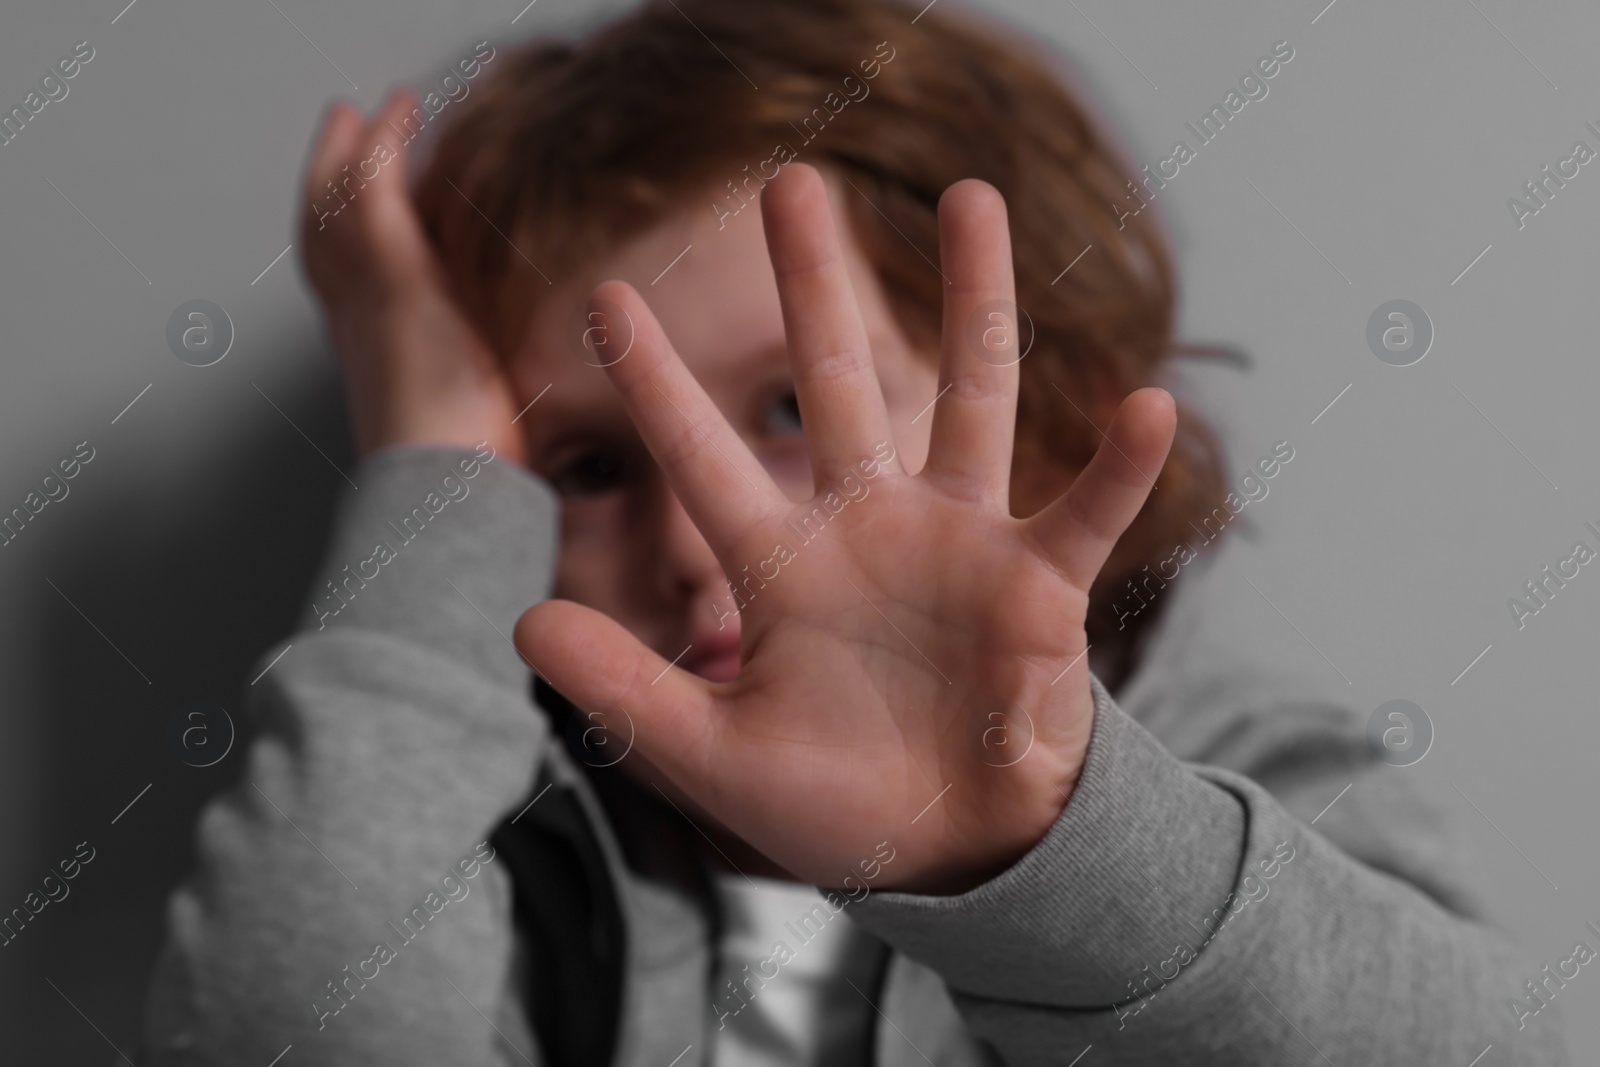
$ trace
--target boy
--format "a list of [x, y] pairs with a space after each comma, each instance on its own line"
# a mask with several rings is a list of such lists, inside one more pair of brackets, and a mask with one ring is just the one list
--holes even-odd
[[[1188, 576], [1127, 628], [1104, 607], [1221, 496], [1200, 435], [1155, 384], [1173, 354], [1171, 269], [1149, 214], [1123, 219], [1107, 207], [1130, 179], [1067, 93], [1016, 46], [946, 15], [889, 2], [647, 4], [578, 44], [540, 44], [497, 59], [456, 113], [412, 199], [403, 146], [330, 217], [307, 209], [301, 248], [345, 369], [360, 465], [295, 647], [262, 681], [246, 781], [203, 816], [200, 875], [176, 895], [147, 1018], [147, 1056], [159, 1062], [710, 1064], [959, 1064], [1392, 1062], [1468, 1063], [1490, 1043], [1507, 1062], [1559, 1064], [1559, 1038], [1519, 983], [1525, 966], [1475, 914], [1438, 829], [1365, 744], [1361, 721], [1231, 663]], [[309, 204], [418, 104], [401, 92], [369, 123], [346, 105], [331, 111], [308, 170]], [[1058, 273], [1087, 244], [1100, 254]]]

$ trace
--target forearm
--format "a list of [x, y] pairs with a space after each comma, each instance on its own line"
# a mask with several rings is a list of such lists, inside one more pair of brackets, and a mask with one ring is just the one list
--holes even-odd
[[972, 1028], [1015, 1066], [1064, 1062], [1092, 1043], [1128, 1063], [1272, 1064], [1315, 1061], [1469, 1063], [1492, 1042], [1504, 1063], [1552, 1065], [1566, 1062], [1558, 1023], [1544, 1017], [1520, 1030], [1507, 999], [1525, 996], [1521, 983], [1537, 971], [1487, 926], [1452, 913], [1413, 885], [1369, 866], [1290, 814], [1264, 788], [1239, 773], [1181, 763], [1121, 711], [1096, 680], [1096, 726], [1082, 780], [1062, 817], [1042, 842], [1009, 871], [967, 894], [951, 897], [875, 894], [858, 905], [857, 917], [898, 948], [940, 971]]
[[[527, 669], [503, 638], [522, 608], [547, 594], [554, 539], [554, 499], [526, 473], [479, 459], [470, 478], [457, 466], [472, 453], [445, 448], [381, 453], [353, 472], [362, 488], [346, 498], [323, 571], [340, 582], [341, 597], [319, 581], [289, 650], [251, 689], [254, 734], [241, 782], [209, 803], [200, 819], [198, 872], [169, 901], [168, 940], [150, 990], [145, 1029], [146, 1057], [161, 1064], [268, 1062], [292, 1042], [300, 1063], [503, 1063], [535, 1052], [509, 988], [512, 950], [510, 882], [485, 843], [497, 821], [526, 795], [549, 738], [528, 698]], [[380, 543], [391, 549], [387, 562], [361, 567]], [[428, 518], [404, 524], [416, 504]]]

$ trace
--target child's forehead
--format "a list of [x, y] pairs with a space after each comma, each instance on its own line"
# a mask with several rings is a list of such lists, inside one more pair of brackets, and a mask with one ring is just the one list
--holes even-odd
[[[787, 341], [775, 275], [768, 255], [759, 202], [752, 202], [733, 212], [727, 190], [710, 183], [643, 230], [536, 289], [526, 340], [511, 363], [520, 388], [530, 397], [547, 384], [608, 396], [610, 388], [581, 339], [588, 327], [606, 324], [589, 313], [587, 302], [592, 289], [610, 278], [629, 282], [646, 301], [679, 356], [708, 390], [719, 384], [730, 387], [788, 372]], [[896, 331], [872, 264], [852, 232], [845, 212], [849, 188], [837, 174], [821, 167], [844, 257], [854, 281], [857, 301], [869, 334], [881, 336]], [[625, 323], [614, 332], [632, 331]]]
[[[723, 264], [701, 262], [685, 270], [687, 257], [674, 268], [684, 273], [670, 286], [665, 278], [653, 287], [622, 270], [598, 275], [551, 294], [534, 309], [526, 338], [511, 360], [510, 370], [521, 391], [544, 389], [545, 384], [576, 397], [612, 398], [614, 391], [600, 365], [614, 358], [636, 358], [637, 326], [614, 310], [592, 311], [587, 296], [600, 281], [618, 277], [631, 283], [642, 295], [676, 354], [709, 391], [787, 372], [787, 342], [775, 283], [769, 272], [764, 281], [751, 266], [729, 273]], [[585, 344], [584, 333], [610, 348], [597, 352]]]
[[[720, 369], [729, 364], [782, 360], [784, 348], [782, 313], [758, 211], [754, 206], [719, 227], [710, 207], [713, 189], [683, 205], [647, 229], [536, 290], [526, 340], [513, 363], [520, 369], [551, 374], [574, 362], [583, 370], [594, 357], [579, 350], [584, 330], [605, 320], [588, 313], [588, 296], [600, 282], [615, 278], [629, 283], [645, 300], [679, 355], [694, 371]], [[628, 327], [613, 325], [619, 335]]]

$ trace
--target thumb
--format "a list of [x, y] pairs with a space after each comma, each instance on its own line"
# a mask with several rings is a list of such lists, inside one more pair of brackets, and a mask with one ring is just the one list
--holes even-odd
[[514, 628], [514, 645], [533, 668], [567, 699], [615, 732], [625, 734], [631, 724], [633, 745], [651, 763], [677, 782], [701, 780], [711, 764], [710, 752], [721, 710], [707, 683], [652, 651], [614, 620], [597, 611], [569, 601], [551, 599], [525, 611]]

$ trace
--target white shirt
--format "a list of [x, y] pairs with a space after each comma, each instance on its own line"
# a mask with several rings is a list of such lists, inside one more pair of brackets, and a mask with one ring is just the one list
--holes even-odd
[[713, 988], [711, 1046], [713, 1067], [865, 1067], [874, 1008], [865, 997], [873, 995], [874, 970], [882, 948], [849, 920], [847, 897], [833, 891], [831, 907], [815, 886], [719, 871], [712, 874], [725, 914], [718, 978]]

